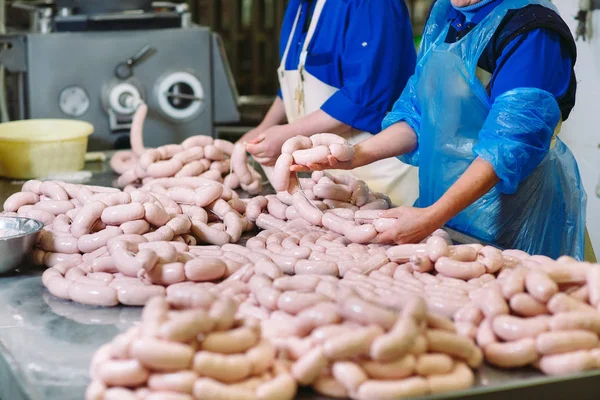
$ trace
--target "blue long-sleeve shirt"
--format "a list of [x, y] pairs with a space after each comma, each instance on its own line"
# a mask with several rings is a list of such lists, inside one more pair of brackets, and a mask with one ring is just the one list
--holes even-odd
[[[408, 79], [414, 71], [416, 56], [408, 11], [404, 0], [328, 0], [325, 4], [313, 38], [309, 46], [305, 69], [321, 81], [340, 89], [322, 105], [321, 109], [334, 118], [357, 129], [373, 133], [379, 132], [382, 120], [402, 91]], [[299, 6], [303, 7], [296, 29], [285, 65], [286, 70], [296, 70], [316, 0], [290, 0], [282, 24], [280, 43], [280, 59], [283, 55]]]
[[[570, 83], [572, 67], [572, 59], [568, 47], [562, 45], [559, 33], [548, 29], [541, 28], [532, 30], [513, 39], [503, 50], [495, 62], [495, 68], [486, 64], [482, 59], [479, 65], [493, 74], [489, 86], [490, 99], [492, 103], [500, 95], [512, 89], [523, 87], [530, 87], [542, 89], [552, 94], [559, 100], [566, 92]], [[459, 35], [464, 34], [484, 19], [503, 0], [484, 0], [471, 6], [459, 8], [455, 8], [449, 18], [452, 27], [445, 41], [450, 42], [455, 41]], [[493, 47], [488, 45], [487, 52], [482, 58], [492, 58]]]

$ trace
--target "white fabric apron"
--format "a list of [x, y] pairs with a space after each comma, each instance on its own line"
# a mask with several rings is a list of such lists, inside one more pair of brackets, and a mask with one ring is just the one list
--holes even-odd
[[[304, 68], [308, 52], [308, 48], [314, 34], [326, 0], [317, 0], [313, 15], [302, 50], [297, 70], [286, 70], [285, 65], [288, 54], [299, 19], [302, 6], [299, 7], [278, 71], [279, 80], [288, 123], [292, 123], [298, 119], [317, 110], [335, 93], [340, 90], [321, 81], [309, 73]], [[395, 157], [386, 159], [349, 171], [333, 171], [334, 174], [349, 174], [366, 182], [373, 191], [382, 192], [388, 195], [395, 205], [403, 205], [412, 206], [418, 197], [419, 186], [417, 168], [404, 164]], [[342, 134], [350, 143], [355, 144], [370, 138], [371, 134], [367, 132], [352, 129], [348, 134]]]

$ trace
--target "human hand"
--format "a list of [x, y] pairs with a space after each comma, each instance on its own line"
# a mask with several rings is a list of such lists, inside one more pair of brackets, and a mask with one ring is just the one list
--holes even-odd
[[376, 242], [381, 243], [394, 243], [399, 244], [418, 243], [430, 235], [436, 230], [442, 227], [443, 223], [439, 221], [434, 216], [430, 208], [419, 208], [413, 207], [401, 206], [386, 211], [382, 211], [379, 215], [380, 218], [395, 218], [398, 220], [392, 229], [386, 231], [379, 234], [376, 238]]
[[275, 126], [270, 128], [269, 128], [259, 135], [256, 139], [248, 141], [246, 144], [246, 149], [255, 159], [258, 162], [262, 165], [272, 166], [276, 162], [278, 157], [281, 153], [281, 148], [285, 140], [284, 126]]
[[252, 142], [256, 140], [266, 129], [261, 127], [260, 124], [259, 126], [249, 131], [239, 138], [236, 142], [237, 143]]

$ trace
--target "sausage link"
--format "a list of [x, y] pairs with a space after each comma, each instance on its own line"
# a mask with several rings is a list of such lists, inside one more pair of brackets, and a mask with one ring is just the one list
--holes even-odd
[[[548, 314], [548, 309], [545, 304], [540, 302], [528, 294], [526, 293], [515, 293], [510, 299], [509, 303], [511, 308], [513, 312], [523, 317], [534, 317], [540, 315]], [[552, 298], [548, 304], [549, 306], [552, 301]], [[558, 294], [553, 297], [554, 299]]]
[[529, 294], [538, 300], [545, 303], [554, 295], [558, 292], [558, 285], [548, 277], [548, 275], [540, 271], [534, 270], [528, 270], [525, 277], [525, 285]]
[[210, 378], [203, 377], [199, 379], [194, 383], [193, 394], [195, 399], [220, 400], [256, 400], [255, 392], [248, 389], [232, 387]]
[[379, 381], [373, 380], [369, 380], [360, 385], [356, 394], [356, 398], [359, 400], [370, 400], [374, 399], [383, 400], [393, 400], [403, 398], [417, 397], [427, 394], [429, 390], [427, 380], [421, 377], [413, 377], [401, 380]]
[[238, 382], [250, 376], [252, 369], [252, 365], [246, 356], [237, 354], [231, 355], [226, 355], [204, 351], [198, 351], [193, 358], [193, 370], [200, 375], [215, 379], [225, 383], [229, 383]]
[[364, 360], [360, 362], [360, 365], [368, 375], [370, 378], [375, 379], [387, 380], [402, 379], [412, 375], [415, 371], [416, 365], [416, 359], [414, 355], [410, 354], [391, 362], [380, 362], [369, 360]]
[[297, 391], [297, 387], [296, 383], [290, 374], [286, 373], [281, 373], [271, 380], [260, 385], [256, 390], [256, 394], [259, 400], [290, 400], [294, 399]]
[[440, 257], [433, 267], [443, 275], [459, 279], [467, 280], [479, 277], [486, 273], [485, 265], [478, 261], [466, 262], [453, 260], [452, 258], [446, 257]]
[[108, 225], [119, 225], [129, 221], [145, 218], [144, 217], [145, 214], [144, 207], [141, 203], [131, 203], [129, 204], [125, 204], [112, 206], [108, 207], [102, 211], [101, 218], [102, 222]]
[[372, 343], [369, 354], [374, 361], [391, 361], [399, 358], [407, 353], [419, 333], [417, 325], [413, 318], [399, 318], [390, 332], [375, 338]]
[[445, 374], [450, 373], [455, 365], [453, 358], [443, 353], [431, 353], [429, 354], [422, 354], [417, 357], [415, 367], [415, 371], [418, 375], [425, 376]]
[[285, 191], [289, 189], [290, 183], [290, 179], [295, 179], [290, 172], [290, 168], [294, 162], [294, 157], [290, 154], [282, 153], [278, 158], [274, 167], [272, 183], [273, 187], [276, 191]]
[[173, 315], [165, 322], [160, 325], [157, 332], [158, 337], [166, 340], [187, 343], [200, 334], [210, 332], [215, 326], [215, 321], [208, 316], [207, 312], [201, 309], [195, 310], [185, 310]]
[[211, 227], [211, 226], [198, 220], [192, 220], [192, 231], [193, 235], [203, 242], [215, 245], [223, 245], [230, 242], [231, 236], [227, 233]]
[[584, 312], [595, 313], [596, 311], [594, 308], [583, 302], [576, 299], [565, 293], [561, 292], [557, 293], [548, 301], [547, 306], [548, 310], [553, 314], [575, 311], [580, 312]]
[[166, 292], [164, 287], [159, 285], [125, 285], [117, 290], [117, 298], [121, 304], [133, 306], [144, 306], [148, 301], [150, 299], [157, 296], [164, 296]]
[[467, 389], [474, 385], [474, 375], [470, 368], [465, 363], [456, 363], [452, 371], [446, 374], [427, 376], [427, 382], [429, 389], [432, 394], [444, 393], [447, 392]]
[[322, 145], [321, 146], [317, 146], [310, 149], [297, 150], [292, 154], [295, 164], [302, 165], [308, 165], [312, 163], [326, 163], [330, 154], [329, 147]]
[[136, 391], [137, 399], [143, 398], [145, 400], [193, 400], [193, 397], [188, 394], [174, 392], [168, 391], [154, 391], [150, 392], [147, 396], [141, 395], [138, 393], [143, 389], [138, 389], [137, 393]]
[[100, 380], [107, 385], [114, 386], [134, 387], [142, 384], [146, 382], [149, 376], [149, 371], [141, 365], [141, 363], [137, 360], [107, 360], [99, 364], [96, 369], [97, 375]]
[[485, 266], [486, 272], [492, 274], [498, 272], [504, 265], [504, 261], [502, 257], [502, 253], [499, 249], [489, 246], [485, 246], [479, 250], [478, 255], [478, 260]]
[[148, 337], [138, 339], [133, 342], [131, 346], [131, 354], [145, 366], [157, 371], [172, 371], [185, 370], [190, 368], [194, 354], [193, 349], [188, 345], [172, 342], [168, 342]]
[[586, 371], [592, 369], [597, 368], [596, 361], [589, 351], [582, 350], [568, 353], [543, 356], [540, 360], [539, 367], [542, 372], [547, 375], [566, 375]]
[[291, 372], [295, 380], [302, 385], [309, 385], [314, 382], [328, 364], [328, 361], [324, 353], [324, 348], [319, 346], [314, 348], [303, 356], [292, 365]]
[[334, 262], [326, 261], [301, 260], [297, 260], [294, 264], [293, 270], [295, 274], [300, 275], [304, 275], [308, 274], [315, 275], [338, 276], [339, 272], [338, 267]]
[[107, 207], [103, 202], [93, 202], [83, 206], [72, 221], [71, 228], [71, 233], [75, 238], [79, 238], [85, 234], [89, 234], [93, 226], [100, 218], [103, 212]]
[[354, 147], [349, 144], [342, 144], [334, 143], [329, 146], [330, 151], [333, 156], [340, 161], [344, 162], [345, 161], [351, 161], [354, 156], [355, 152]]
[[201, 349], [203, 350], [225, 354], [231, 354], [244, 352], [258, 343], [259, 338], [254, 329], [246, 326], [243, 326], [235, 329], [223, 332], [214, 332], [206, 334], [201, 344]]
[[405, 244], [403, 245], [394, 246], [385, 251], [390, 261], [399, 263], [408, 262], [414, 256], [427, 256], [427, 244]]
[[427, 324], [428, 328], [437, 329], [453, 333], [456, 333], [456, 329], [450, 320], [444, 317], [431, 312], [426, 314]]
[[469, 360], [475, 351], [476, 347], [472, 340], [457, 335], [457, 334], [441, 330], [437, 330], [429, 329], [425, 334], [427, 339], [429, 351], [444, 353], [461, 358], [465, 360]]
[[185, 140], [181, 143], [182, 148], [184, 149], [188, 149], [194, 147], [204, 147], [213, 144], [214, 140], [211, 136], [203, 135], [196, 135], [191, 137], [190, 137]]
[[230, 329], [234, 322], [235, 318], [236, 308], [236, 304], [231, 298], [227, 297], [222, 297], [212, 303], [209, 312], [209, 316], [216, 321], [215, 330], [226, 330]]
[[338, 184], [325, 184], [317, 183], [312, 189], [313, 193], [319, 198], [339, 201], [345, 203], [349, 201], [352, 193], [344, 185]]
[[536, 339], [536, 348], [539, 354], [545, 355], [570, 352], [578, 350], [588, 350], [596, 347], [598, 343], [598, 335], [591, 332], [582, 330], [575, 330], [571, 331], [561, 331], [545, 332], [538, 335]]
[[121, 231], [125, 234], [131, 234], [142, 235], [146, 233], [150, 230], [150, 224], [146, 221], [142, 219], [139, 220], [129, 221], [122, 224], [120, 226]]
[[600, 316], [597, 312], [593, 313], [587, 312], [573, 311], [571, 312], [557, 314], [551, 317], [549, 324], [550, 330], [555, 331], [584, 330], [593, 332], [600, 335]]
[[68, 288], [68, 295], [71, 300], [84, 304], [102, 306], [115, 306], [119, 303], [116, 290], [110, 287], [105, 286], [91, 285], [83, 283], [73, 283]]
[[492, 327], [496, 336], [506, 341], [514, 341], [526, 338], [534, 338], [539, 334], [548, 330], [549, 325], [549, 321], [547, 317], [543, 316], [531, 318], [523, 318], [507, 315], [500, 315], [495, 317], [492, 323]]
[[276, 354], [276, 350], [268, 340], [262, 339], [257, 345], [247, 350], [245, 354], [251, 365], [252, 370], [251, 374], [255, 376], [260, 375], [270, 369], [275, 361]]
[[355, 393], [360, 385], [369, 379], [369, 378], [363, 369], [357, 363], [346, 361], [339, 361], [334, 363], [333, 362], [332, 371], [333, 377], [343, 385], [349, 393]]
[[384, 333], [383, 331], [378, 325], [373, 325], [365, 328], [358, 329], [341, 337], [325, 341], [323, 347], [325, 356], [332, 360], [346, 359], [367, 354], [375, 338]]
[[69, 197], [66, 191], [59, 185], [53, 181], [44, 181], [40, 188], [41, 194], [53, 200], [69, 200]]
[[325, 396], [335, 398], [344, 399], [348, 398], [349, 394], [343, 385], [337, 380], [330, 376], [321, 375], [313, 382], [312, 387], [316, 392]]
[[92, 380], [92, 381], [87, 388], [85, 394], [85, 400], [103, 400], [106, 389], [106, 385], [104, 383], [97, 380]]
[[384, 329], [390, 329], [395, 323], [397, 318], [395, 314], [388, 310], [363, 300], [357, 297], [349, 297], [343, 301], [339, 312], [346, 318], [352, 320], [365, 324], [376, 324], [380, 326]]
[[168, 391], [192, 394], [194, 382], [198, 379], [198, 375], [192, 371], [186, 370], [170, 373], [154, 373], [149, 376], [147, 385], [150, 390], [157, 391]]
[[80, 252], [85, 253], [90, 253], [101, 248], [105, 247], [109, 239], [116, 237], [124, 233], [122, 231], [120, 228], [113, 226], [108, 226], [104, 229], [96, 233], [83, 235], [77, 240], [77, 247]]
[[492, 287], [482, 288], [482, 294], [478, 300], [480, 307], [482, 311], [486, 317], [493, 317], [497, 315], [501, 315], [508, 314], [509, 310], [508, 304], [506, 302], [499, 289]]
[[484, 349], [485, 357], [487, 361], [493, 365], [503, 368], [512, 368], [523, 367], [536, 361], [538, 357], [534, 339], [530, 338], [525, 338], [513, 342], [501, 343], [497, 342], [488, 344]]

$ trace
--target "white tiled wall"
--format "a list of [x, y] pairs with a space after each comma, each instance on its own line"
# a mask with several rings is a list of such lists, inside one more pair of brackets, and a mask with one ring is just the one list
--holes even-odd
[[[592, 12], [593, 29], [591, 40], [584, 42], [580, 39], [577, 43], [578, 51], [578, 57], [576, 65], [576, 72], [578, 84], [576, 105], [569, 119], [563, 126], [560, 136], [574, 153], [578, 162], [584, 185], [588, 195], [587, 224], [591, 239], [596, 255], [600, 255], [600, 199], [596, 194], [596, 187], [600, 178], [600, 36], [600, 10]], [[578, 1], [572, 0], [552, 0], [574, 34], [577, 23], [574, 18], [578, 10]]]

